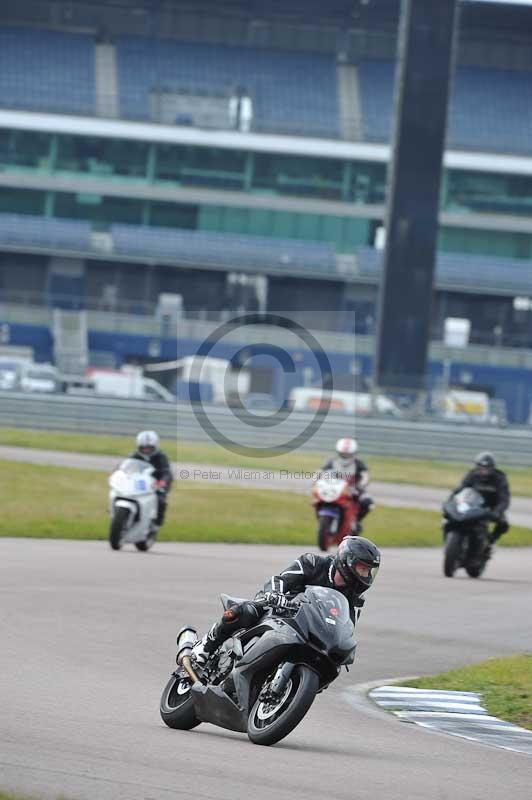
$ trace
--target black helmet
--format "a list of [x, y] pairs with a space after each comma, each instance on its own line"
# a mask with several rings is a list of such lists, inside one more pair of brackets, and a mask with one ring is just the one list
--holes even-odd
[[496, 463], [494, 458], [492, 454], [488, 452], [481, 452], [476, 456], [475, 461], [476, 466], [492, 470], [496, 468]]
[[366, 538], [357, 536], [348, 536], [343, 539], [339, 545], [334, 560], [335, 567], [349, 588], [353, 589], [356, 594], [362, 594], [373, 584], [379, 568], [381, 559], [379, 550], [375, 544]]

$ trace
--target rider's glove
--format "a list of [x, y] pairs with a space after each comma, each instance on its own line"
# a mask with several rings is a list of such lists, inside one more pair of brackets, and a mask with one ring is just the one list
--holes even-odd
[[276, 608], [285, 608], [290, 604], [289, 598], [285, 595], [281, 593], [272, 591], [273, 592], [266, 592], [264, 595], [264, 601], [269, 605]]

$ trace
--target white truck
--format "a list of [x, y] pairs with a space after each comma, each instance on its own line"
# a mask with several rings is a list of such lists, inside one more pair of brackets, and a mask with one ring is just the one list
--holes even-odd
[[250, 384], [250, 372], [246, 369], [234, 370], [229, 360], [215, 357], [187, 356], [174, 362], [168, 362], [168, 368], [176, 369], [176, 379], [183, 384], [188, 385], [208, 386], [212, 395], [212, 402], [224, 404], [230, 402], [232, 398], [237, 395], [243, 400], [249, 392]]
[[161, 402], [175, 402], [175, 397], [164, 387], [154, 379], [145, 377], [140, 367], [125, 365], [119, 370], [96, 368], [88, 368], [84, 376], [90, 380], [95, 395], [120, 398], [149, 400]]
[[37, 363], [24, 358], [8, 358], [0, 357], [0, 391], [15, 391], [45, 393], [55, 393], [60, 391], [59, 371], [53, 365], [46, 363]]

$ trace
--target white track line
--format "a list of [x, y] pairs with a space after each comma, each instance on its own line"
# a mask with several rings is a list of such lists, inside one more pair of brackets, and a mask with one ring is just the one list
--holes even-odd
[[412, 723], [463, 738], [532, 756], [532, 732], [523, 728], [489, 715], [485, 708], [481, 705], [480, 696], [470, 692], [446, 692], [442, 690], [423, 690], [410, 687], [392, 686], [388, 685], [374, 688], [369, 692], [369, 696], [377, 705], [394, 714], [402, 721]]

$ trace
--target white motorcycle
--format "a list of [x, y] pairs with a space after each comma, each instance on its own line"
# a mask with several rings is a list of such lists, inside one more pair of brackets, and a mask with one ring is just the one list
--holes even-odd
[[132, 543], [140, 551], [147, 551], [154, 545], [156, 534], [155, 521], [157, 517], [158, 503], [154, 470], [150, 464], [139, 459], [128, 458], [122, 462], [109, 478], [110, 491], [109, 496], [109, 511], [111, 518], [109, 541], [112, 550], [119, 550], [125, 543]]

